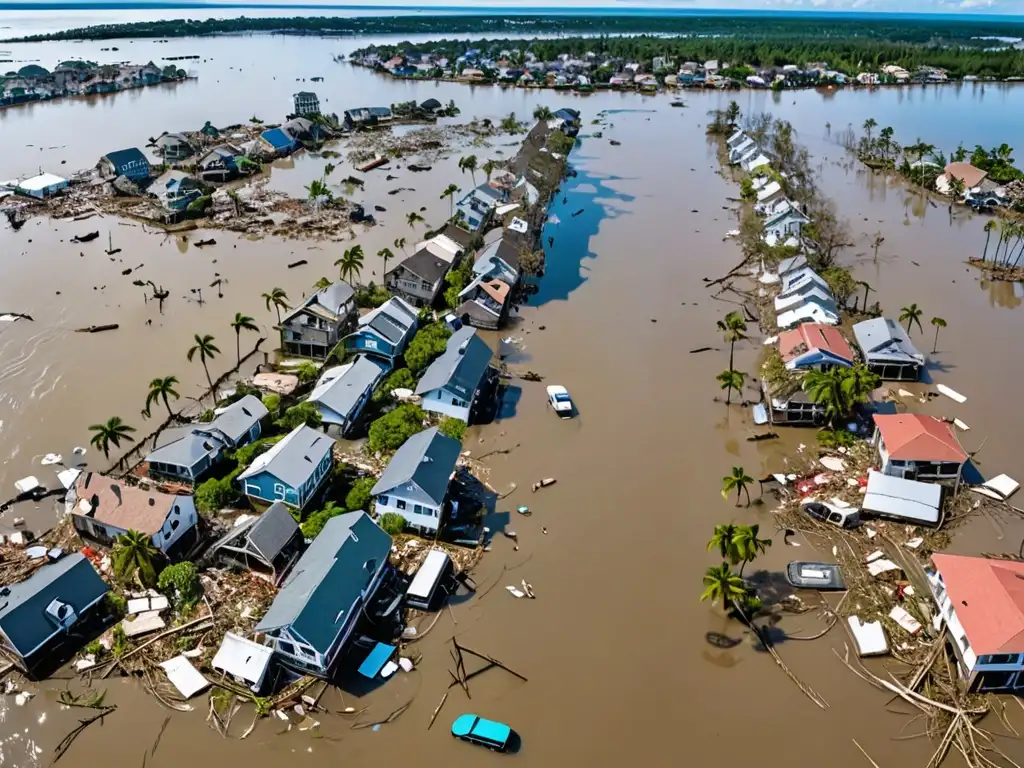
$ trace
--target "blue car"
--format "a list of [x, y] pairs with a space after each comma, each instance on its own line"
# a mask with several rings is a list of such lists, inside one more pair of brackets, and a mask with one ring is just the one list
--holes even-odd
[[463, 714], [454, 721], [451, 728], [451, 732], [453, 736], [468, 742], [487, 747], [495, 751], [505, 751], [512, 732], [509, 726], [501, 723], [485, 719], [473, 714]]

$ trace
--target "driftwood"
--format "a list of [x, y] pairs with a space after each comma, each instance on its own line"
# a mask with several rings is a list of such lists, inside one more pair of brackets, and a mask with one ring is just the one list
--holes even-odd
[[71, 239], [71, 242], [76, 243], [83, 243], [90, 242], [94, 240], [99, 238], [100, 234], [97, 230], [80, 236], [76, 236]]
[[195, 247], [200, 248], [216, 245], [216, 240], [212, 238], [209, 239], [199, 240], [194, 243]]
[[308, 260], [302, 259], [295, 262], [289, 263], [287, 266], [288, 269], [294, 268], [308, 264]]
[[689, 350], [689, 354], [693, 354], [700, 353], [708, 351], [718, 351], [714, 348], [709, 346], [705, 346], [695, 349]]
[[445, 691], [439, 703], [433, 712], [433, 713], [428, 724], [428, 730], [430, 730], [447, 699], [449, 692]]
[[75, 329], [75, 333], [98, 333], [112, 330], [116, 330], [119, 328], [119, 324], [114, 324], [96, 325]]
[[0, 315], [12, 317], [18, 319], [22, 319], [30, 321], [34, 321], [33, 317], [27, 314], [14, 312], [0, 312]]
[[98, 721], [102, 722], [103, 718], [117, 709], [117, 707], [112, 705], [104, 707], [95, 715], [86, 719], [80, 720], [78, 725], [68, 734], [61, 740], [55, 748], [55, 755], [52, 763], [55, 763], [63, 757], [77, 737], [90, 725]]
[[772, 439], [776, 439], [780, 436], [775, 432], [767, 432], [765, 433], [754, 434], [747, 437], [745, 441], [751, 442], [755, 442]]

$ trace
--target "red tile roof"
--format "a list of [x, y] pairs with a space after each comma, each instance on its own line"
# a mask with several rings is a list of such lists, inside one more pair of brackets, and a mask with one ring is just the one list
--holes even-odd
[[964, 463], [969, 457], [959, 443], [950, 425], [935, 417], [916, 414], [874, 414], [874, 421], [880, 432], [891, 459], [913, 461]]
[[979, 655], [1024, 652], [1024, 563], [944, 554], [933, 554], [932, 559], [941, 576], [953, 608], [967, 636], [972, 650]]
[[852, 350], [838, 329], [828, 325], [813, 323], [805, 323], [793, 330], [784, 332], [779, 335], [779, 351], [785, 363], [812, 349], [818, 349], [829, 353], [852, 363], [855, 358]]
[[945, 166], [945, 173], [948, 179], [956, 178], [962, 180], [966, 189], [970, 189], [979, 185], [988, 175], [987, 171], [982, 170], [966, 162], [953, 162]]

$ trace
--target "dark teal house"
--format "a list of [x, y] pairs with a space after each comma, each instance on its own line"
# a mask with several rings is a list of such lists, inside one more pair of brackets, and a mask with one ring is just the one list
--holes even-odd
[[418, 318], [417, 310], [401, 298], [393, 297], [376, 309], [359, 318], [357, 330], [343, 339], [345, 349], [361, 352], [372, 358], [382, 361], [390, 367], [398, 356], [402, 354], [417, 330]]
[[133, 181], [144, 181], [149, 179], [151, 174], [149, 161], [139, 148], [130, 148], [112, 152], [103, 156], [97, 166], [104, 177], [114, 177], [123, 176]]
[[257, 457], [249, 467], [237, 477], [243, 492], [257, 506], [266, 506], [279, 501], [300, 510], [318, 496], [332, 469], [334, 439], [303, 424], [297, 427], [268, 451]]

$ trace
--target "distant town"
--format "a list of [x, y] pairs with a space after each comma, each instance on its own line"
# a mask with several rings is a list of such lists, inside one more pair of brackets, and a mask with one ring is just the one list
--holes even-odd
[[172, 63], [162, 67], [151, 62], [142, 65], [134, 64], [114, 64], [100, 65], [94, 62], [75, 60], [68, 60], [59, 63], [53, 72], [36, 64], [29, 64], [0, 76], [0, 108], [37, 101], [57, 98], [101, 94], [185, 80], [190, 75]]

